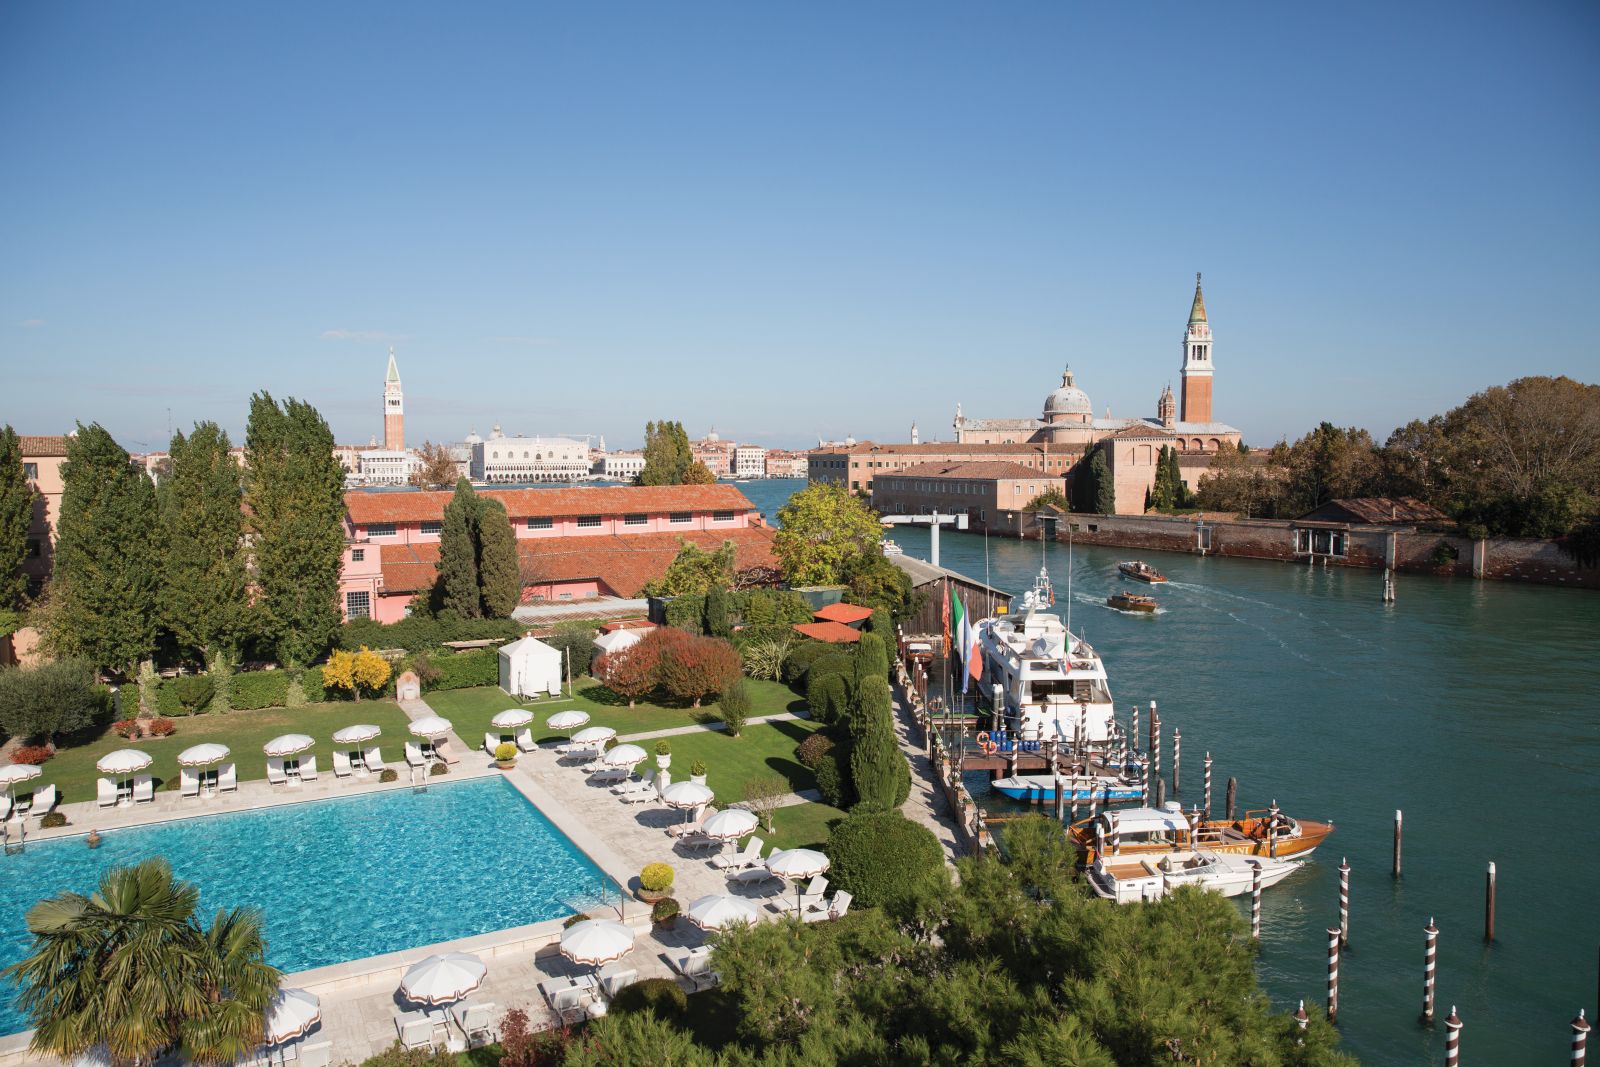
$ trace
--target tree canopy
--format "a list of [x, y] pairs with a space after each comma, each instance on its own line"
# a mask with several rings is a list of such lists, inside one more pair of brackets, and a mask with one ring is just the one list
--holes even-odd
[[875, 511], [839, 484], [813, 483], [793, 495], [778, 512], [780, 527], [775, 536], [774, 549], [790, 583], [801, 586], [845, 583], [851, 574], [881, 556], [882, 529]]
[[[691, 469], [697, 465], [686, 433], [680, 421], [647, 422], [643, 452], [645, 463], [635, 483], [644, 486], [654, 486], [690, 484]], [[707, 481], [716, 481], [713, 475]]]
[[214, 423], [201, 422], [187, 439], [181, 431], [173, 435], [169, 447], [170, 467], [157, 491], [164, 547], [160, 594], [162, 623], [182, 645], [212, 667], [235, 662], [246, 631], [247, 581], [241, 470], [230, 454], [229, 436]]
[[447, 488], [455, 484], [459, 476], [459, 470], [448, 446], [426, 441], [418, 451], [419, 464], [407, 479], [412, 486], [427, 490], [437, 490]]
[[33, 512], [35, 493], [25, 476], [19, 438], [10, 425], [0, 428], [0, 611], [9, 611], [21, 607], [27, 588], [27, 579], [22, 568], [27, 554], [27, 536]]
[[647, 596], [690, 596], [707, 594], [713, 589], [730, 589], [734, 583], [736, 546], [730, 541], [725, 542], [713, 552], [708, 552], [695, 543], [681, 538], [679, 551], [663, 575], [647, 584], [643, 589]]
[[1114, 486], [1103, 448], [1094, 448], [1076, 465], [1073, 472], [1072, 491], [1072, 511], [1109, 515], [1115, 513], [1115, 495]]

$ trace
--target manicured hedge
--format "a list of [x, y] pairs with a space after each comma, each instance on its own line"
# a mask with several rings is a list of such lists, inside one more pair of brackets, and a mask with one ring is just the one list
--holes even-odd
[[494, 649], [484, 649], [432, 657], [430, 661], [438, 676], [427, 688], [431, 690], [444, 690], [499, 685], [498, 651]]
[[825, 804], [842, 809], [853, 807], [857, 800], [850, 768], [852, 747], [848, 741], [842, 741], [818, 756], [813, 770], [819, 792]]
[[814, 677], [807, 688], [807, 700], [809, 716], [813, 721], [824, 724], [836, 723], [846, 718], [849, 696], [845, 677], [836, 671]]
[[611, 1010], [622, 1013], [652, 1011], [664, 1019], [680, 1016], [687, 1010], [687, 995], [675, 981], [663, 978], [654, 978], [632, 983], [618, 992], [611, 1002]]
[[783, 681], [796, 689], [802, 689], [806, 672], [815, 661], [833, 651], [835, 647], [822, 642], [811, 640], [804, 640], [791, 651], [783, 665]]
[[673, 598], [665, 607], [665, 620], [668, 625], [682, 629], [698, 635], [703, 633], [705, 597], [700, 595], [682, 595]]
[[236, 710], [257, 710], [270, 707], [281, 707], [286, 703], [290, 677], [285, 670], [244, 672], [234, 675], [230, 684], [230, 704]]
[[324, 688], [322, 679], [323, 675], [321, 667], [313, 667], [304, 671], [302, 675], [302, 688], [308, 703], [320, 703], [329, 699], [329, 694]]
[[868, 907], [884, 907], [891, 910], [925, 889], [930, 880], [946, 878], [942, 847], [932, 831], [903, 817], [899, 812], [879, 812], [852, 814], [832, 827], [825, 849], [831, 864], [827, 876], [839, 888], [851, 892], [854, 903]]
[[178, 698], [176, 683], [177, 678], [162, 679], [154, 688], [155, 694], [155, 706], [157, 714], [168, 717], [181, 717], [187, 714]]

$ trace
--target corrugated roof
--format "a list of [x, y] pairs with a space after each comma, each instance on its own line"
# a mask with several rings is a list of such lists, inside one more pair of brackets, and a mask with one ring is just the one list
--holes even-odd
[[1308, 519], [1335, 519], [1341, 511], [1353, 521], [1377, 525], [1439, 522], [1450, 521], [1446, 514], [1429, 504], [1411, 497], [1397, 498], [1372, 497], [1368, 498], [1344, 498], [1331, 500], [1301, 517]]
[[[545, 489], [478, 489], [477, 495], [501, 501], [513, 521], [530, 517], [574, 517], [582, 515], [661, 514], [676, 511], [755, 511], [754, 504], [732, 485], [708, 485], [643, 487], [621, 486]], [[453, 493], [446, 491], [377, 492], [354, 490], [345, 493], [345, 506], [351, 522], [359, 526], [374, 523], [439, 521]]]
[[923, 586], [947, 577], [951, 579], [989, 592], [1008, 601], [1011, 599], [1011, 594], [960, 573], [902, 553], [896, 553], [885, 557], [907, 574], [914, 586]]

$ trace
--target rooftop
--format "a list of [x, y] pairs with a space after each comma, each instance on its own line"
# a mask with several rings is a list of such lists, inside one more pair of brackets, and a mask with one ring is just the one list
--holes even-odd
[[804, 624], [794, 624], [793, 629], [805, 636], [828, 643], [854, 643], [860, 641], [861, 633], [849, 626], [833, 621], [823, 621]]
[[[743, 512], [755, 511], [755, 505], [731, 484], [645, 487], [615, 486], [575, 488], [479, 490], [477, 495], [501, 501], [513, 521], [531, 516], [572, 517], [583, 515], [728, 510]], [[351, 522], [356, 525], [392, 522], [417, 522], [439, 520], [453, 494], [447, 491], [381, 492], [355, 490], [345, 493], [345, 507]]]
[[41, 436], [19, 435], [20, 452], [24, 456], [48, 457], [53, 456], [65, 456], [69, 439], [66, 435], [49, 435]]
[[814, 617], [820, 621], [829, 621], [847, 625], [862, 622], [871, 617], [873, 613], [871, 608], [851, 604], [835, 603], [823, 607], [814, 612]]
[[898, 477], [973, 479], [991, 480], [1025, 478], [1037, 480], [1043, 473], [1037, 469], [1011, 461], [998, 460], [994, 461], [973, 461], [958, 463], [931, 463], [921, 464], [878, 475], [879, 479]]

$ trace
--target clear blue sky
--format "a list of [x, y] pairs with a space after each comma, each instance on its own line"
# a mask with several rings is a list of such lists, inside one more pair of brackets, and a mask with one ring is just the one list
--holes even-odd
[[347, 442], [380, 432], [379, 394], [387, 344], [400, 354], [411, 438], [458, 439], [468, 431], [604, 433], [611, 445], [637, 443], [652, 416], [772, 444], [804, 444], [820, 435], [903, 440], [910, 422], [944, 435], [957, 400], [968, 415], [1033, 416], [1067, 360], [1099, 410], [1144, 415], [1176, 371], [1194, 272], [1203, 270], [1216, 343], [1216, 414], [1262, 444], [1327, 419], [1378, 433], [1522, 373], [1600, 376], [1600, 5], [1591, 2], [1300, 4], [98, 4], [20, 0], [0, 7], [0, 420], [39, 434], [98, 419], [131, 448], [162, 446], [166, 427], [211, 417], [239, 434], [251, 390], [310, 398]]

